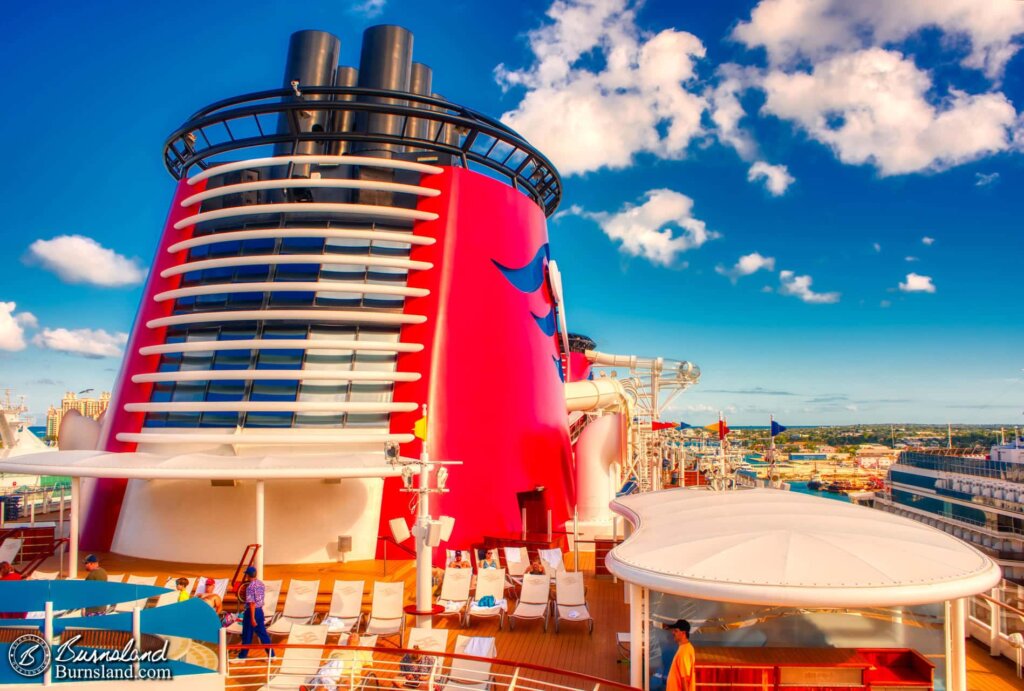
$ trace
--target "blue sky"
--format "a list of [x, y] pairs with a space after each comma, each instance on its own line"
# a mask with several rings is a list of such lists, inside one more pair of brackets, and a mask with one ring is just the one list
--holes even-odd
[[[139, 298], [141, 272], [151, 259], [173, 187], [160, 156], [163, 140], [189, 113], [214, 100], [278, 85], [289, 33], [308, 28], [331, 30], [342, 39], [342, 60], [356, 65], [361, 29], [376, 23], [400, 23], [415, 32], [416, 58], [435, 68], [434, 87], [448, 98], [508, 121], [553, 158], [566, 182], [561, 214], [550, 222], [553, 255], [563, 271], [570, 328], [594, 337], [602, 350], [689, 359], [701, 365], [704, 380], [676, 403], [671, 417], [704, 423], [723, 409], [734, 424], [758, 424], [772, 411], [783, 423], [932, 422], [1021, 423], [1024, 406], [1024, 323], [1020, 318], [1024, 156], [1024, 57], [1017, 53], [1024, 31], [1022, 3], [943, 0], [898, 3], [779, 0], [703, 3], [609, 0], [510, 3], [312, 2], [208, 2], [185, 13], [167, 3], [50, 3], [42, 10], [24, 2], [11, 7], [0, 57], [12, 78], [0, 124], [11, 140], [0, 176], [6, 195], [0, 297], [0, 384], [28, 395], [32, 412], [40, 413], [66, 390], [111, 388]], [[129, 285], [108, 285], [114, 272], [134, 277]]]

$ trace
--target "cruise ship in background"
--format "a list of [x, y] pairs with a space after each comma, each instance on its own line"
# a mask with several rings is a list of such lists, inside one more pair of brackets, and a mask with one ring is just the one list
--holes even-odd
[[971, 543], [997, 560], [1007, 579], [1024, 584], [1024, 446], [1017, 437], [1013, 443], [992, 446], [989, 454], [972, 450], [948, 449], [924, 450], [908, 450], [901, 453], [897, 463], [891, 466], [888, 477], [890, 488], [887, 493], [876, 493], [875, 506], [932, 525]]

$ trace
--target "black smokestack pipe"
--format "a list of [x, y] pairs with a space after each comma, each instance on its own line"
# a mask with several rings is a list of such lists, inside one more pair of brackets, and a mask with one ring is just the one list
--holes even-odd
[[[354, 111], [348, 110], [334, 110], [330, 131], [335, 132], [348, 132], [353, 130], [355, 117]], [[339, 65], [336, 70], [334, 84], [339, 87], [356, 87], [358, 78], [358, 70], [353, 67]], [[340, 141], [332, 141], [329, 146], [329, 153], [333, 155], [341, 155], [346, 153], [352, 148], [350, 142]], [[354, 100], [354, 96], [339, 95], [334, 98], [338, 101], [349, 101]]]
[[[413, 43], [413, 34], [404, 28], [392, 25], [377, 25], [369, 28], [364, 32], [358, 77], [358, 87], [408, 92], [410, 84]], [[372, 134], [401, 135], [405, 124], [404, 117], [379, 113], [358, 113], [356, 119], [356, 131]], [[358, 151], [363, 155], [389, 157], [402, 151], [403, 147], [391, 144], [365, 143], [358, 146]], [[360, 97], [371, 102], [405, 104], [402, 100]]]
[[[431, 137], [437, 137], [437, 141], [443, 143], [453, 146], [459, 146], [461, 138], [454, 125], [446, 124], [437, 126], [442, 130], [439, 136], [436, 128], [430, 134]], [[437, 93], [432, 93], [433, 98], [440, 100], [446, 100], [444, 96]]]
[[[431, 95], [432, 79], [432, 69], [424, 63], [413, 62], [410, 83], [410, 93], [427, 96]], [[416, 118], [411, 120], [407, 129], [407, 134], [411, 137], [417, 139], [428, 139], [430, 135], [430, 120]], [[428, 109], [431, 107], [414, 103], [412, 105]]]
[[[293, 82], [298, 82], [296, 87], [301, 93], [305, 88], [333, 86], [340, 48], [340, 40], [335, 36], [327, 32], [315, 30], [306, 30], [293, 33], [290, 39], [287, 59], [283, 82], [283, 88], [293, 89]], [[278, 133], [325, 131], [329, 125], [328, 111], [316, 109], [314, 103], [320, 100], [329, 100], [329, 96], [304, 94], [300, 96], [291, 95], [284, 98], [286, 102], [302, 101], [310, 103], [310, 108], [282, 115], [279, 121]], [[320, 152], [319, 143], [306, 141], [294, 147], [295, 154], [311, 154]], [[287, 155], [293, 152], [292, 143], [283, 143], [275, 146], [275, 155]], [[308, 177], [308, 166], [295, 166], [295, 176]]]

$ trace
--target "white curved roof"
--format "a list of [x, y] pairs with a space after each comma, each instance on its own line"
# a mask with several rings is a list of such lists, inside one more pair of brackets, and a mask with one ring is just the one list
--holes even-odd
[[929, 526], [879, 510], [781, 490], [758, 489], [716, 492], [705, 489], [678, 489], [623, 497], [613, 502], [611, 508], [631, 521], [637, 529], [608, 555], [606, 563], [611, 572], [624, 580], [661, 592], [702, 599], [741, 603], [817, 607], [857, 607], [925, 604], [977, 594], [994, 586], [1001, 579], [999, 565], [970, 545]]
[[75, 477], [144, 479], [327, 479], [400, 476], [400, 469], [386, 463], [382, 453], [324, 454], [311, 454], [279, 456], [232, 456], [196, 453], [165, 455], [137, 452], [115, 453], [93, 450], [53, 451], [23, 456], [0, 462], [0, 472], [16, 472], [43, 475], [61, 475]]

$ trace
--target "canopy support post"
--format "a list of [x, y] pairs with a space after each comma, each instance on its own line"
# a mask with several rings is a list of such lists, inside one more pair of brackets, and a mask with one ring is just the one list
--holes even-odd
[[257, 578], [263, 581], [264, 575], [264, 565], [265, 547], [264, 542], [265, 534], [265, 481], [261, 479], [256, 481], [255, 531], [255, 540], [257, 546], [255, 565], [257, 572]]
[[68, 577], [75, 580], [78, 576], [79, 550], [79, 533], [81, 498], [81, 477], [71, 477], [71, 497], [69, 539], [69, 555]]
[[965, 645], [966, 633], [966, 598], [946, 601], [945, 606], [946, 620], [945, 624], [946, 646], [946, 688], [950, 691], [967, 691], [966, 649]]

